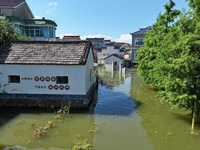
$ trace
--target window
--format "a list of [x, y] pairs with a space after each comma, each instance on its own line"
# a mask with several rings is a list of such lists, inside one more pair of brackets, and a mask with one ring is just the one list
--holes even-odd
[[135, 39], [135, 46], [142, 46], [143, 44], [143, 39]]
[[10, 76], [9, 77], [9, 83], [20, 83], [20, 76], [14, 75]]
[[50, 38], [54, 38], [55, 36], [55, 29], [54, 27], [44, 26], [25, 26], [25, 32], [27, 36], [36, 37], [41, 37]]
[[0, 10], [0, 16], [1, 14], [1, 8]]
[[68, 84], [68, 76], [56, 76], [56, 84]]

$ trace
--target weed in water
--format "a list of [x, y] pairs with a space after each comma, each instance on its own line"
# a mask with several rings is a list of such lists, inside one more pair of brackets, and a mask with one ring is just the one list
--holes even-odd
[[96, 128], [96, 123], [91, 123], [89, 124], [89, 128], [88, 132], [96, 133], [97, 132], [101, 130], [97, 127]]
[[76, 150], [91, 150], [92, 149], [92, 145], [89, 143], [87, 139], [85, 139], [83, 140], [81, 136], [78, 134], [76, 136], [75, 134], [74, 143], [73, 141], [74, 147], [71, 149]]
[[46, 135], [47, 131], [48, 130], [46, 130], [42, 127], [37, 128], [34, 132], [33, 130], [33, 136], [36, 138], [44, 137]]
[[44, 130], [45, 129], [54, 128], [55, 126], [55, 121], [49, 120], [51, 121], [47, 121], [45, 124]]
[[17, 125], [24, 123], [23, 122], [25, 121], [22, 119], [15, 122]]

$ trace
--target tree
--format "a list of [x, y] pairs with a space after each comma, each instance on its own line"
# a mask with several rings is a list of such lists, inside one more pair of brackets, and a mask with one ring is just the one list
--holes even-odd
[[12, 26], [11, 26], [9, 22], [5, 20], [1, 20], [0, 23], [0, 47], [3, 47], [4, 46], [9, 42], [13, 40], [28, 40], [29, 38], [25, 36], [20, 35], [20, 34], [19, 30], [16, 29]]
[[175, 18], [180, 14], [180, 11], [171, 9], [175, 6], [174, 2], [170, 0], [170, 3], [165, 5], [166, 10], [164, 14], [159, 14], [158, 19], [157, 17], [157, 22], [153, 25], [151, 30], [147, 32], [144, 42], [144, 47], [141, 48], [137, 53], [137, 58], [139, 65], [139, 74], [146, 84], [149, 84], [156, 87], [156, 88], [161, 89], [163, 88], [162, 84], [163, 78], [166, 74], [166, 71], [163, 71], [161, 68], [165, 66], [166, 61], [169, 61], [165, 58], [169, 57], [169, 53], [168, 52], [167, 47], [171, 41], [175, 41], [176, 39], [176, 32], [174, 32], [174, 27], [172, 23], [173, 23]]
[[159, 90], [158, 95], [161, 101], [166, 103], [170, 103], [173, 108], [177, 109], [184, 108], [191, 111], [193, 115], [192, 128], [193, 133], [194, 127], [195, 118], [199, 112], [200, 106], [199, 86], [200, 64], [200, 17], [199, 19], [200, 11], [200, 1], [194, 0], [189, 0], [189, 6], [192, 10], [186, 12], [182, 12], [179, 19], [174, 23], [174, 19], [178, 16], [180, 12], [172, 9], [175, 4], [170, 0], [170, 3], [165, 5], [166, 12], [158, 17], [157, 22], [153, 25], [153, 29], [147, 33], [144, 48], [140, 49], [138, 53], [139, 74], [145, 83], [157, 86], [158, 90]]

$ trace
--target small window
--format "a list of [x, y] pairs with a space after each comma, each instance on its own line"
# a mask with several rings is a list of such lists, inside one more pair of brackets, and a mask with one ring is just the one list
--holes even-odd
[[9, 83], [20, 83], [20, 76], [16, 76], [12, 75], [14, 76], [9, 76]]
[[56, 76], [56, 84], [68, 84], [68, 76]]

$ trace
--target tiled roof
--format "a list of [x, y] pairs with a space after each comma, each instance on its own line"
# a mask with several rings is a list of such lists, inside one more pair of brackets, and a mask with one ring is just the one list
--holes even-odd
[[72, 40], [80, 40], [80, 36], [64, 36], [62, 40], [66, 41], [65, 40], [67, 41]]
[[111, 42], [111, 40], [104, 40], [105, 43], [107, 43]]
[[137, 31], [133, 33], [130, 34], [145, 34], [147, 31], [153, 29], [151, 28], [153, 27], [149, 26], [145, 28], [140, 28], [139, 31]]
[[106, 59], [112, 56], [116, 57], [122, 60], [123, 60], [123, 58], [116, 54], [112, 54], [112, 55], [107, 56], [109, 57], [103, 58]]
[[92, 42], [93, 43], [104, 43], [104, 38], [86, 38], [86, 40], [88, 40]]
[[31, 41], [15, 41], [17, 42], [12, 42], [0, 50], [0, 64], [33, 64], [40, 65], [38, 64], [45, 65], [85, 65], [89, 53], [90, 47], [91, 46], [92, 46], [91, 42], [87, 41], [79, 41], [63, 42]]
[[26, 0], [0, 0], [0, 6], [8, 6], [12, 7], [16, 6], [21, 3], [25, 1]]

